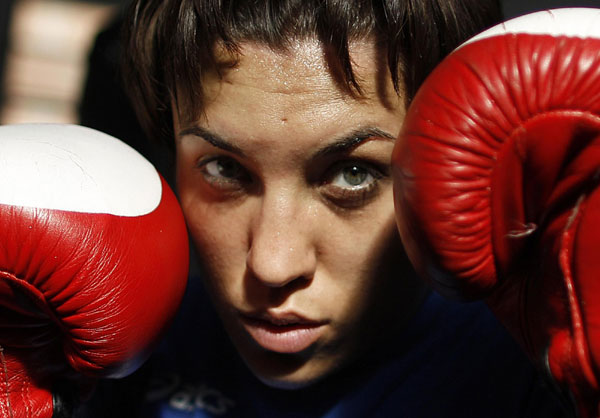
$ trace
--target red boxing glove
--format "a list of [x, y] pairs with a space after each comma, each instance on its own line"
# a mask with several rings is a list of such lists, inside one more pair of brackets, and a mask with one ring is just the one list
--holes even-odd
[[75, 386], [88, 378], [123, 376], [134, 371], [147, 357], [179, 305], [187, 280], [188, 258], [188, 239], [183, 217], [174, 194], [152, 166], [134, 150], [112, 137], [90, 129], [71, 125], [14, 125], [0, 128], [0, 416], [13, 418], [53, 416], [53, 388], [64, 383]]
[[416, 267], [441, 293], [466, 298], [484, 298], [537, 364], [547, 370], [561, 388], [571, 391], [582, 417], [598, 416], [600, 343], [600, 9], [562, 9], [523, 16], [487, 31], [458, 48], [434, 71], [415, 97], [393, 154], [397, 223], [408, 253]]

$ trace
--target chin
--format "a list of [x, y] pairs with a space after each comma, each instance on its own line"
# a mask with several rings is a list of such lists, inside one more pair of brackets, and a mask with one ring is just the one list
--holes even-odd
[[274, 378], [262, 376], [258, 374], [254, 375], [264, 384], [273, 388], [287, 390], [295, 390], [304, 388], [314, 383], [320, 379], [315, 379], [297, 380], [281, 378]]
[[245, 363], [258, 380], [270, 387], [279, 389], [292, 390], [301, 389], [311, 385], [320, 381], [332, 372], [322, 364], [314, 364], [315, 359], [307, 358], [295, 355], [288, 355], [276, 353], [260, 353], [263, 355], [257, 356], [252, 356], [250, 359], [243, 356]]

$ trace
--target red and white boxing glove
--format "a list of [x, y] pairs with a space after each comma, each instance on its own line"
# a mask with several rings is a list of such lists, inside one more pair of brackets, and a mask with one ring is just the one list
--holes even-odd
[[395, 198], [398, 224], [406, 249], [415, 266], [443, 294], [468, 298], [484, 298], [538, 365], [546, 369], [560, 386], [571, 391], [582, 417], [598, 416], [600, 364], [600, 9], [561, 9], [522, 16], [482, 33], [456, 50], [436, 69], [415, 96], [393, 155]]
[[177, 309], [187, 281], [188, 257], [188, 238], [182, 214], [173, 193], [151, 164], [128, 146], [114, 138], [91, 129], [70, 125], [16, 125], [0, 127], [0, 417], [51, 417], [53, 413], [53, 392], [56, 386], [73, 383], [74, 387], [88, 378], [123, 376], [134, 371], [147, 357]]

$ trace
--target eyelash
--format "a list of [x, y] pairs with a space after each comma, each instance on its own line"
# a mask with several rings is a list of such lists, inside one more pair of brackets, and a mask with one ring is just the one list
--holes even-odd
[[[381, 180], [390, 176], [386, 167], [376, 162], [354, 159], [349, 159], [336, 162], [328, 167], [315, 184], [326, 199], [338, 207], [348, 209], [361, 207], [365, 205], [372, 199], [378, 195]], [[202, 174], [205, 181], [215, 190], [225, 194], [235, 195], [249, 189], [253, 181], [252, 175], [238, 162], [234, 158], [226, 156], [211, 156], [198, 161], [196, 166]], [[365, 186], [361, 185], [341, 187], [334, 183], [335, 177], [344, 176], [344, 169], [357, 168], [367, 176], [368, 182]], [[238, 171], [239, 175], [231, 177], [218, 176], [210, 172], [209, 165], [214, 162], [225, 164], [234, 164], [233, 169]]]

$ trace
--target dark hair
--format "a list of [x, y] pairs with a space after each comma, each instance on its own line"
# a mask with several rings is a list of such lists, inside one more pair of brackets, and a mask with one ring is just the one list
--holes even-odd
[[387, 51], [387, 59], [395, 89], [405, 93], [408, 104], [425, 78], [443, 57], [466, 39], [501, 20], [502, 16], [499, 0], [133, 0], [125, 26], [127, 42], [124, 64], [127, 86], [142, 125], [151, 137], [173, 140], [171, 107], [174, 102], [180, 113], [191, 120], [202, 109], [203, 97], [201, 85], [202, 75], [209, 71], [223, 69], [215, 56], [215, 47], [222, 47], [235, 56], [243, 41], [255, 41], [276, 50], [284, 50], [292, 41], [312, 37], [319, 39], [327, 52], [330, 66], [335, 70], [343, 88], [357, 94], [361, 93], [360, 85], [354, 76], [349, 51], [349, 42], [370, 36]]

